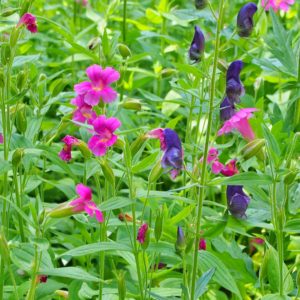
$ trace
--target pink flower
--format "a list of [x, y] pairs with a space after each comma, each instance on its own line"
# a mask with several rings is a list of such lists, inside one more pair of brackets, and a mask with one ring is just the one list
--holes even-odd
[[90, 188], [80, 183], [76, 187], [76, 191], [79, 196], [80, 197], [70, 202], [70, 205], [74, 207], [73, 210], [75, 212], [80, 212], [84, 211], [91, 217], [95, 216], [98, 222], [100, 223], [104, 221], [102, 212], [98, 209], [96, 204], [92, 201], [92, 192]]
[[4, 142], [4, 138], [2, 133], [0, 133], [0, 144], [3, 144]]
[[101, 115], [94, 120], [92, 125], [93, 125], [95, 133], [90, 139], [88, 143], [88, 146], [91, 151], [97, 156], [102, 156], [106, 154], [107, 150], [107, 148], [113, 145], [117, 140], [117, 135], [113, 134], [115, 130], [121, 126], [121, 122], [118, 119], [114, 118], [106, 118], [106, 116], [105, 115]]
[[201, 237], [199, 244], [199, 250], [206, 250], [206, 240], [202, 238]]
[[88, 0], [76, 0], [77, 3], [81, 3], [83, 7], [84, 6], [87, 6], [88, 2]]
[[28, 30], [33, 33], [35, 33], [37, 32], [37, 28], [36, 17], [33, 15], [29, 13], [25, 13], [20, 19], [17, 26], [20, 26], [25, 25], [27, 29]]
[[262, 0], [262, 6], [265, 7], [265, 10], [269, 10], [271, 8], [276, 12], [279, 10], [287, 11], [289, 10], [289, 6], [294, 4], [295, 2], [295, 0]]
[[115, 100], [118, 94], [108, 85], [118, 80], [120, 76], [119, 72], [110, 67], [103, 69], [98, 65], [93, 65], [88, 67], [86, 71], [87, 75], [92, 82], [87, 81], [74, 85], [75, 92], [79, 95], [84, 95], [84, 102], [89, 105], [94, 106], [99, 103], [100, 99], [104, 102], [107, 103], [111, 102]]
[[230, 132], [235, 129], [239, 131], [245, 139], [249, 140], [253, 140], [255, 138], [254, 133], [249, 123], [248, 119], [252, 117], [253, 115], [252, 113], [258, 110], [255, 108], [244, 108], [246, 109], [242, 109], [234, 114], [230, 119], [224, 122], [223, 127], [219, 130], [218, 135], [219, 136]]
[[72, 146], [75, 145], [77, 145], [79, 143], [78, 139], [72, 136], [68, 135], [61, 140], [65, 143], [65, 144], [63, 148], [59, 154], [59, 156], [62, 160], [67, 161], [71, 160], [72, 156], [71, 155]]
[[148, 224], [144, 223], [143, 226], [142, 224], [138, 231], [137, 239], [140, 244], [143, 244], [145, 242], [147, 230], [148, 230]]
[[229, 177], [234, 175], [238, 173], [239, 173], [239, 172], [236, 166], [236, 160], [234, 160], [236, 159], [232, 160], [223, 167], [221, 171], [220, 171], [222, 175]]
[[71, 100], [71, 103], [77, 106], [77, 109], [74, 111], [73, 116], [73, 120], [79, 122], [84, 123], [87, 121], [88, 124], [92, 124], [94, 120], [95, 120], [97, 116], [95, 112], [92, 110], [92, 106], [85, 103], [84, 100], [84, 96], [82, 95], [80, 95], [75, 98]]
[[220, 162], [217, 160], [215, 160], [212, 164], [212, 171], [214, 174], [218, 174], [223, 170], [225, 166]]
[[152, 130], [147, 133], [147, 137], [150, 138], [155, 138], [160, 140], [160, 147], [162, 151], [165, 151], [167, 147], [165, 140], [164, 131], [164, 129], [162, 128], [158, 128], [153, 130]]

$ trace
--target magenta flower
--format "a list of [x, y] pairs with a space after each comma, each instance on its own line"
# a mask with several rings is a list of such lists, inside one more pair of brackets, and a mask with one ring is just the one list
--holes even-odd
[[2, 133], [0, 133], [0, 144], [3, 144], [4, 142], [4, 138]]
[[22, 25], [26, 26], [27, 30], [28, 30], [33, 33], [35, 33], [37, 32], [37, 28], [36, 17], [33, 15], [29, 13], [25, 13], [20, 19], [17, 26], [22, 26]]
[[75, 91], [78, 95], [82, 95], [84, 98], [84, 102], [89, 105], [94, 106], [98, 104], [101, 99], [104, 103], [109, 103], [115, 100], [117, 96], [117, 94], [109, 85], [114, 82], [118, 80], [120, 76], [119, 72], [110, 67], [103, 69], [98, 65], [92, 65], [86, 69], [87, 75], [92, 82], [87, 81], [77, 84], [74, 87]]
[[236, 160], [234, 159], [232, 160], [224, 166], [220, 172], [223, 175], [227, 177], [233, 176], [234, 175], [238, 173], [239, 173], [239, 172], [236, 166]]
[[137, 239], [140, 244], [144, 244], [145, 242], [146, 236], [148, 229], [148, 224], [144, 223], [143, 226], [142, 224], [138, 231], [137, 238]]
[[167, 168], [172, 167], [170, 172], [172, 179], [176, 178], [182, 168], [183, 160], [183, 150], [181, 144], [180, 138], [174, 130], [168, 128], [164, 129], [158, 128], [148, 132], [147, 136], [151, 138], [156, 138], [160, 140], [160, 145], [161, 149], [164, 153], [162, 159], [161, 164], [163, 168]]
[[294, 4], [295, 2], [295, 0], [262, 0], [262, 6], [265, 7], [265, 10], [269, 10], [271, 8], [276, 12], [279, 10], [287, 11], [289, 10], [289, 6]]
[[[219, 153], [217, 149], [215, 148], [210, 148], [208, 152], [207, 161], [209, 164], [218, 159], [218, 155]], [[203, 158], [202, 159], [203, 161]]]
[[74, 207], [73, 210], [75, 212], [82, 212], [84, 211], [91, 217], [95, 216], [98, 222], [102, 223], [104, 220], [102, 212], [98, 209], [96, 204], [92, 201], [92, 192], [90, 188], [80, 183], [76, 187], [76, 191], [79, 196], [80, 197], [70, 202], [70, 205]]
[[106, 116], [105, 115], [101, 115], [94, 120], [92, 124], [94, 128], [95, 133], [90, 139], [88, 143], [88, 146], [91, 151], [97, 156], [102, 156], [106, 154], [108, 146], [109, 147], [116, 143], [118, 137], [114, 133], [115, 130], [121, 126], [121, 122], [116, 118], [106, 118]]
[[206, 250], [206, 240], [202, 238], [201, 238], [199, 242], [199, 250]]
[[66, 161], [70, 161], [72, 157], [71, 154], [72, 147], [73, 145], [77, 145], [79, 142], [79, 140], [73, 136], [67, 135], [62, 140], [65, 144], [63, 148], [59, 154], [59, 156], [62, 160]]
[[85, 103], [84, 100], [84, 96], [82, 95], [80, 95], [75, 98], [71, 100], [71, 103], [77, 106], [77, 109], [74, 111], [73, 116], [73, 120], [78, 122], [85, 123], [87, 120], [87, 123], [91, 125], [95, 119], [96, 119], [97, 115], [92, 109], [92, 106]]
[[223, 126], [218, 132], [218, 136], [228, 133], [235, 129], [239, 131], [246, 140], [252, 140], [255, 138], [254, 133], [249, 123], [248, 119], [252, 117], [254, 112], [258, 110], [255, 108], [244, 108], [246, 109], [242, 109], [234, 114], [230, 119], [224, 122]]

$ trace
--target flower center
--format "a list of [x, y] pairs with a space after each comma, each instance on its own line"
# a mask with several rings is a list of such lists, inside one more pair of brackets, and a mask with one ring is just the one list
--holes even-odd
[[110, 140], [112, 136], [112, 133], [106, 128], [99, 134], [98, 135], [100, 139], [100, 142], [106, 142]]
[[104, 87], [105, 86], [101, 80], [98, 80], [100, 81], [96, 84], [98, 85], [93, 86], [93, 89], [96, 91], [102, 91]]

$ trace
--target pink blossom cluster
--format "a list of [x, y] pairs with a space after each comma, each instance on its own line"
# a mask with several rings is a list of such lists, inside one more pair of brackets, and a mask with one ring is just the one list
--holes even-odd
[[268, 10], [271, 8], [276, 12], [279, 10], [288, 11], [290, 6], [294, 4], [295, 2], [295, 0], [262, 0], [262, 6], [266, 9], [264, 10]]

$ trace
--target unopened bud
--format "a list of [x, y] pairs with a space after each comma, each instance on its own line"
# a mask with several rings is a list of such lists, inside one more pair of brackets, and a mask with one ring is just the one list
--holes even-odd
[[74, 211], [74, 207], [73, 207], [67, 202], [66, 202], [59, 205], [53, 209], [49, 211], [48, 211], [47, 215], [52, 218], [61, 218], [69, 216], [76, 214], [76, 211]]
[[77, 144], [76, 144], [81, 153], [85, 160], [88, 160], [91, 156], [91, 152], [86, 143], [81, 140], [79, 140]]
[[182, 256], [185, 251], [186, 247], [186, 241], [184, 233], [181, 227], [179, 226], [178, 225], [177, 232], [177, 239], [175, 245], [175, 247], [176, 253]]
[[24, 71], [20, 71], [17, 76], [17, 87], [20, 91], [23, 90], [26, 84], [27, 79], [27, 75]]
[[3, 65], [5, 65], [9, 62], [10, 58], [11, 52], [10, 46], [8, 44], [4, 43], [3, 45], [2, 43], [1, 52], [1, 61]]
[[146, 134], [141, 134], [143, 135], [138, 136], [136, 140], [135, 140], [131, 143], [130, 148], [132, 156], [133, 156], [140, 150], [142, 146], [145, 142], [147, 139], [145, 135]]
[[18, 8], [7, 8], [3, 9], [0, 15], [2, 17], [7, 17], [12, 15], [18, 11]]
[[168, 68], [164, 69], [161, 71], [161, 74], [162, 78], [166, 78], [171, 76], [177, 73], [178, 72], [174, 69]]
[[120, 106], [124, 108], [124, 109], [140, 111], [142, 106], [139, 100], [137, 99], [129, 99], [125, 101], [120, 104]]
[[24, 149], [22, 148], [17, 148], [14, 152], [12, 156], [12, 164], [14, 168], [17, 168], [20, 164], [24, 155]]
[[119, 52], [121, 56], [125, 59], [131, 56], [131, 52], [129, 48], [124, 44], [119, 44], [118, 47]]
[[251, 141], [242, 148], [241, 152], [244, 158], [247, 159], [248, 159], [254, 156], [260, 156], [262, 155], [261, 150], [264, 146], [265, 144], [265, 140], [263, 139], [256, 139]]
[[27, 107], [23, 107], [18, 110], [17, 109], [16, 118], [16, 125], [15, 123], [17, 130], [21, 133], [25, 133], [25, 132], [27, 128], [26, 108]]
[[115, 185], [115, 177], [112, 169], [109, 165], [106, 160], [103, 160], [99, 161], [103, 174], [106, 180], [114, 187]]
[[95, 37], [91, 39], [88, 43], [88, 48], [89, 50], [93, 50], [99, 45], [101, 41], [99, 37]]
[[20, 31], [20, 27], [15, 27], [11, 30], [10, 37], [10, 45], [12, 48], [15, 47], [15, 46], [17, 43]]

